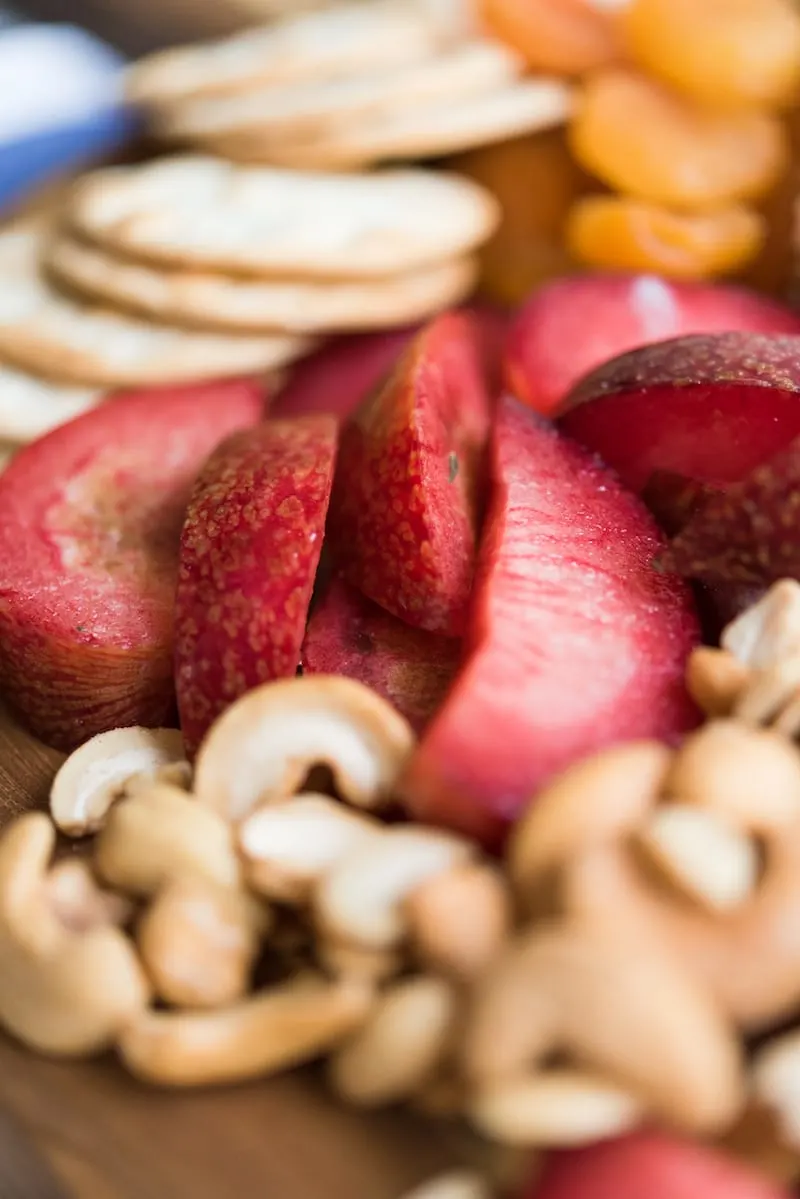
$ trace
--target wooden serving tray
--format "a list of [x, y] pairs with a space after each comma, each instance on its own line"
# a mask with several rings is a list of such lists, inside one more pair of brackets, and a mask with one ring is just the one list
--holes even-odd
[[[31, 1054], [0, 1034], [0, 1199], [228, 1199], [400, 1199], [407, 1189], [441, 1169], [458, 1163], [457, 1147], [437, 1127], [400, 1114], [362, 1115], [337, 1106], [311, 1072], [214, 1092], [170, 1093], [142, 1086], [124, 1074], [114, 1060], [74, 1063], [48, 1061]], [[0, 710], [0, 825], [27, 808], [45, 805], [50, 781], [61, 757], [27, 735]]]

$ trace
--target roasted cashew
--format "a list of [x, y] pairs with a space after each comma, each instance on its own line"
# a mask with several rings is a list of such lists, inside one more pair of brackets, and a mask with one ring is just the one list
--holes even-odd
[[453, 987], [439, 978], [420, 976], [399, 982], [381, 996], [366, 1023], [338, 1048], [328, 1063], [329, 1078], [335, 1091], [349, 1103], [366, 1107], [392, 1103], [409, 1097], [429, 1079], [450, 1047], [457, 1014], [457, 997]]
[[800, 648], [800, 585], [795, 580], [785, 579], [774, 583], [759, 601], [748, 608], [724, 629], [720, 645], [748, 668], [758, 670], [768, 669], [795, 655]]
[[95, 844], [95, 865], [99, 875], [112, 886], [132, 895], [148, 897], [154, 895], [166, 881], [183, 876], [200, 877], [224, 887], [238, 887], [241, 871], [234, 847], [232, 829], [217, 814], [198, 804], [193, 797], [174, 787], [159, 785], [117, 803], [111, 810]]
[[750, 669], [730, 652], [722, 649], [700, 646], [690, 653], [686, 670], [686, 685], [689, 693], [706, 716], [713, 718], [730, 716], [750, 677]]
[[650, 939], [632, 936], [612, 925], [600, 926], [569, 922], [535, 927], [510, 945], [477, 989], [462, 1039], [463, 1062], [476, 1104], [484, 1093], [507, 1083], [524, 1083], [540, 1076], [540, 1065], [555, 1053], [566, 1053], [577, 1066], [606, 1076], [651, 1114], [696, 1132], [713, 1132], [725, 1128], [743, 1107], [744, 1089], [740, 1050], [734, 1031], [700, 984], [695, 985], [688, 972]]
[[260, 807], [242, 822], [238, 829], [238, 843], [247, 880], [255, 890], [273, 900], [297, 905], [307, 901], [314, 885], [322, 875], [355, 846], [382, 833], [384, 827], [368, 815], [355, 811], [325, 795], [301, 794], [285, 802]]
[[386, 701], [364, 685], [345, 677], [316, 675], [279, 680], [262, 685], [239, 699], [216, 721], [200, 749], [196, 762], [194, 788], [199, 801], [232, 821], [239, 822], [259, 804], [285, 799], [297, 792], [314, 766], [325, 766], [331, 769], [338, 794], [358, 808], [379, 808], [390, 798], [395, 781], [415, 746], [414, 733], [403, 717]]
[[163, 784], [187, 792], [191, 792], [193, 773], [192, 768], [189, 762], [185, 760], [177, 760], [157, 768], [154, 772], [142, 771], [133, 775], [123, 783], [121, 798], [128, 798], [152, 789], [156, 785]]
[[165, 1086], [188, 1087], [237, 1082], [270, 1075], [311, 1060], [334, 1047], [364, 1021], [374, 1001], [371, 990], [361, 985], [302, 978], [249, 998], [236, 1005], [208, 1012], [170, 1013], [146, 1012], [123, 1030], [117, 1048], [125, 1065], [139, 1078]]
[[[733, 910], [718, 912], [706, 904], [688, 903], [654, 885], [642, 870], [633, 850], [659, 800], [649, 789], [639, 794], [639, 812], [626, 788], [625, 754], [618, 756], [620, 790], [608, 789], [604, 814], [597, 810], [598, 792], [589, 785], [593, 764], [609, 763], [609, 756], [598, 755], [542, 791], [523, 819], [511, 846], [512, 871], [523, 901], [530, 900], [544, 877], [557, 876], [559, 910], [635, 933], [679, 955], [697, 978], [706, 984], [729, 1015], [748, 1028], [758, 1028], [790, 1012], [800, 998], [800, 934], [795, 915], [800, 906], [800, 757], [795, 748], [776, 734], [718, 720], [688, 738], [663, 781], [666, 792], [684, 804], [696, 804], [724, 820], [744, 836], [762, 841], [765, 859], [761, 877], [748, 899]], [[586, 786], [574, 788], [565, 800], [565, 786], [580, 775]]]
[[511, 927], [512, 915], [509, 889], [500, 871], [484, 863], [470, 863], [433, 877], [417, 886], [407, 897], [404, 908], [411, 948], [419, 960], [430, 969], [457, 979], [467, 980], [480, 975], [490, 964], [506, 940]]
[[50, 812], [57, 827], [68, 836], [80, 837], [94, 832], [101, 827], [110, 807], [121, 795], [126, 781], [140, 773], [155, 774], [159, 768], [182, 760], [184, 756], [183, 739], [178, 730], [132, 727], [114, 730], [97, 735], [70, 755], [59, 769], [53, 781], [50, 796]]
[[754, 1100], [774, 1116], [781, 1142], [796, 1152], [800, 1149], [800, 1031], [794, 1031], [768, 1042], [756, 1055], [752, 1069], [753, 1078], [752, 1087]]
[[83, 931], [101, 924], [115, 925], [121, 927], [129, 923], [134, 916], [135, 906], [128, 898], [100, 887], [96, 880], [87, 860], [83, 858], [65, 858], [55, 864], [46, 876], [45, 883], [47, 899], [59, 921], [66, 927], [75, 931]]
[[384, 982], [400, 974], [407, 964], [403, 953], [399, 949], [389, 950], [371, 949], [360, 947], [351, 943], [338, 941], [329, 937], [317, 938], [314, 946], [316, 959], [320, 967], [328, 974], [335, 978], [361, 981], [373, 984]]
[[148, 999], [148, 988], [131, 943], [114, 923], [84, 921], [83, 928], [76, 928], [74, 914], [65, 924], [48, 894], [47, 871], [55, 843], [55, 829], [46, 815], [32, 812], [13, 823], [0, 838], [0, 1022], [14, 1035], [33, 1048], [53, 1055], [74, 1056], [91, 1053], [111, 1044], [122, 1028], [143, 1010]]
[[217, 1007], [235, 1002], [247, 992], [254, 964], [269, 926], [269, 913], [265, 906], [244, 890], [220, 886], [198, 877], [180, 877], [165, 884], [139, 921], [136, 940], [141, 959], [158, 995], [172, 1005], [190, 1008]]
[[473, 1125], [484, 1135], [500, 1143], [522, 1146], [540, 1145], [549, 1147], [581, 1145], [621, 1134], [638, 1126], [646, 1115], [643, 1105], [628, 1091], [608, 1080], [579, 1070], [552, 1069], [527, 1077], [500, 1081], [478, 1092], [467, 1106], [467, 1115]]
[[475, 852], [473, 846], [464, 839], [431, 829], [407, 826], [396, 826], [386, 829], [382, 836], [358, 845], [335, 863], [332, 869], [320, 879], [315, 891], [313, 905], [316, 919], [323, 936], [368, 949], [383, 950], [396, 948], [408, 934], [402, 905], [415, 888], [430, 878], [469, 861]]
[[757, 884], [760, 870], [759, 854], [755, 843], [719, 812], [689, 804], [667, 803], [654, 808], [638, 835], [638, 843], [656, 867], [685, 895], [714, 912], [734, 911], [750, 898]]

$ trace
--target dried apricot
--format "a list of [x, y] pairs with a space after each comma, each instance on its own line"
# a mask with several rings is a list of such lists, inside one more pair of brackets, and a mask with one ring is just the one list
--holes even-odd
[[524, 299], [536, 284], [566, 272], [571, 265], [563, 245], [563, 232], [565, 217], [574, 200], [586, 189], [587, 180], [569, 152], [562, 129], [527, 136], [464, 153], [449, 163], [458, 171], [471, 177], [495, 194], [501, 206], [502, 220], [497, 232], [481, 252], [481, 291], [488, 298], [502, 304], [515, 304]]
[[489, 31], [515, 48], [534, 69], [575, 76], [619, 58], [619, 46], [616, 28], [610, 17], [582, 0], [480, 0], [480, 14]]
[[746, 111], [723, 113], [702, 109], [660, 84], [630, 70], [612, 69], [594, 74], [586, 82], [570, 125], [569, 138], [573, 153], [585, 168], [616, 190], [670, 207], [693, 210], [717, 207], [733, 200], [757, 198], [768, 192], [778, 180], [788, 161], [788, 142], [781, 120], [769, 114]]
[[765, 239], [765, 221], [754, 211], [738, 204], [711, 212], [693, 215], [674, 212], [649, 203], [623, 197], [593, 196], [577, 202], [570, 213], [566, 230], [567, 246], [577, 260], [594, 268], [652, 272], [678, 279], [702, 279], [732, 272], [754, 259]]
[[792, 0], [634, 0], [621, 14], [621, 27], [631, 56], [642, 67], [690, 97], [713, 106], [781, 106], [791, 102], [800, 89], [800, 11]]

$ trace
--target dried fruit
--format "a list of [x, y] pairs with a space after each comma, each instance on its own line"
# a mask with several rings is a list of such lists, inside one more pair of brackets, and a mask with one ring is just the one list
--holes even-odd
[[621, 28], [627, 49], [641, 67], [702, 104], [717, 107], [776, 107], [792, 104], [800, 87], [800, 15], [792, 0], [672, 0], [634, 0], [622, 9]]
[[385, 385], [343, 431], [331, 507], [330, 534], [336, 558], [347, 580], [388, 611], [416, 627], [456, 637], [463, 632], [472, 582], [486, 438], [491, 417], [485, 371], [473, 325], [467, 316], [450, 312], [436, 319], [413, 341]]
[[678, 213], [657, 205], [624, 197], [596, 196], [580, 200], [570, 211], [566, 227], [566, 243], [575, 259], [595, 268], [634, 271], [651, 271], [675, 279], [700, 279], [731, 273], [745, 266], [756, 257], [766, 238], [766, 223], [758, 213], [742, 205], [734, 205], [699, 214]]
[[134, 393], [112, 400], [21, 450], [0, 478], [0, 557], [4, 563], [0, 602], [0, 675], [3, 687], [34, 732], [50, 744], [69, 749], [97, 733], [125, 725], [169, 726], [175, 702], [172, 675], [174, 598], [180, 530], [192, 484], [206, 456], [231, 431], [254, 424], [261, 417], [264, 397], [259, 386], [245, 381], [204, 386]]
[[480, 0], [481, 16], [490, 31], [513, 46], [534, 69], [566, 74], [580, 74], [614, 60], [620, 49], [613, 25], [609, 17], [581, 0]]
[[505, 385], [520, 399], [545, 415], [553, 411], [584, 374], [625, 352], [647, 344], [690, 334], [743, 330], [772, 333], [800, 333], [800, 319], [786, 307], [737, 288], [665, 281], [652, 275], [589, 275], [561, 279], [539, 289], [521, 310], [510, 328], [505, 354]]
[[322, 544], [336, 452], [337, 424], [331, 416], [315, 415], [283, 421], [271, 420], [222, 444], [206, 465], [192, 493], [182, 534], [176, 606], [175, 680], [182, 729], [188, 752], [193, 753], [216, 716], [246, 691], [270, 679], [295, 675]]
[[653, 736], [671, 738], [696, 720], [683, 686], [684, 663], [697, 632], [688, 592], [673, 578], [656, 573], [650, 564], [660, 540], [648, 512], [590, 457], [509, 398], [501, 403], [494, 430], [493, 465], [494, 494], [484, 535], [468, 640], [472, 649], [445, 704], [429, 728], [401, 784], [406, 804], [417, 818], [441, 822], [493, 842], [543, 781], [592, 749], [627, 738]]
[[388, 613], [340, 580], [334, 580], [317, 602], [308, 625], [302, 649], [303, 674], [337, 674], [353, 678], [369, 686], [394, 705], [418, 732], [426, 725], [440, 705], [455, 675], [461, 651], [460, 641], [413, 628]]
[[499, 201], [502, 212], [501, 224], [492, 238], [481, 250], [481, 291], [498, 303], [513, 305], [523, 301], [535, 285], [567, 272], [571, 267], [563, 243], [564, 216], [584, 186], [584, 177], [567, 148], [563, 130], [554, 130], [480, 148], [461, 155], [450, 163], [454, 169], [473, 178], [491, 191]]
[[778, 180], [788, 161], [788, 141], [779, 118], [760, 112], [739, 111], [728, 113], [701, 109], [661, 85], [631, 70], [617, 69], [597, 73], [587, 81], [573, 117], [569, 133], [571, 149], [583, 167], [616, 190], [669, 207], [699, 210], [765, 195]]

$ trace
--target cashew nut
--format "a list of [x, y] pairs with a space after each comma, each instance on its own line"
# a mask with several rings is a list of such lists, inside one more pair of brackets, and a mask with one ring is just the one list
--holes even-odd
[[367, 948], [392, 949], [405, 938], [407, 928], [402, 904], [415, 888], [427, 880], [466, 862], [473, 856], [474, 849], [466, 840], [434, 830], [405, 826], [387, 828], [381, 837], [358, 845], [338, 861], [320, 881], [314, 894], [314, 911], [323, 934]]
[[193, 774], [191, 764], [183, 759], [166, 764], [160, 767], [153, 772], [145, 771], [138, 772], [126, 780], [123, 785], [121, 798], [126, 798], [141, 794], [145, 791], [152, 789], [154, 785], [163, 784], [187, 792], [191, 791]]
[[400, 982], [382, 995], [366, 1022], [350, 1039], [343, 1043], [329, 1061], [329, 1077], [335, 1091], [348, 1102], [362, 1106], [375, 1106], [391, 1103], [408, 1097], [430, 1077], [449, 1048], [457, 1012], [457, 1000], [453, 988], [442, 980], [431, 977], [417, 977]]
[[543, 789], [521, 817], [509, 836], [508, 868], [517, 893], [523, 901], [530, 900], [536, 887], [573, 852], [579, 837], [581, 848], [609, 841], [632, 830], [649, 810], [662, 787], [670, 766], [671, 753], [663, 744], [653, 741], [642, 741], [609, 748], [580, 761], [570, 767]]
[[316, 958], [321, 968], [334, 977], [367, 982], [378, 984], [398, 975], [406, 964], [402, 953], [397, 950], [377, 950], [364, 948], [327, 937], [316, 941], [315, 948]]
[[384, 827], [368, 816], [352, 810], [325, 795], [303, 794], [283, 803], [259, 808], [238, 827], [238, 840], [247, 880], [254, 889], [271, 899], [285, 903], [300, 904], [306, 902], [316, 881], [353, 847], [382, 833]]
[[750, 669], [729, 651], [704, 646], [694, 649], [687, 662], [686, 679], [687, 690], [703, 712], [710, 717], [729, 716], [739, 697], [743, 692], [750, 676]]
[[654, 810], [639, 835], [639, 843], [660, 870], [676, 884], [680, 891], [713, 911], [721, 912], [736, 909], [749, 898], [758, 882], [759, 858], [754, 842], [738, 830], [719, 812], [683, 804], [663, 804]]
[[[795, 702], [800, 691], [800, 652], [796, 651], [793, 656], [782, 660], [769, 668], [751, 671], [747, 686], [734, 704], [733, 715], [742, 722], [753, 725], [772, 725], [777, 728], [779, 723], [784, 730], [789, 726], [789, 732], [796, 713]], [[787, 717], [787, 711], [793, 714]]]
[[42, 1052], [66, 1056], [89, 1054], [110, 1044], [122, 1028], [142, 1011], [148, 999], [148, 987], [130, 942], [116, 925], [100, 922], [77, 929], [61, 920], [47, 890], [47, 871], [55, 842], [55, 831], [48, 817], [33, 812], [12, 823], [0, 839], [0, 1022], [21, 1041]]
[[572, 1146], [620, 1135], [641, 1123], [646, 1113], [641, 1103], [629, 1092], [609, 1081], [582, 1071], [553, 1069], [534, 1076], [498, 1082], [478, 1092], [468, 1105], [467, 1114], [472, 1123], [483, 1135], [502, 1143], [521, 1146]]
[[182, 760], [184, 756], [183, 739], [178, 730], [131, 727], [114, 730], [97, 735], [70, 755], [59, 769], [53, 781], [50, 796], [50, 812], [57, 827], [68, 836], [78, 837], [92, 833], [101, 827], [110, 807], [120, 797], [124, 783], [134, 775], [144, 772], [152, 775], [162, 766]]
[[468, 1170], [454, 1170], [433, 1177], [404, 1195], [402, 1199], [492, 1199], [495, 1191], [489, 1180], [479, 1173]]
[[498, 870], [485, 864], [468, 864], [431, 878], [415, 888], [404, 903], [410, 943], [418, 959], [429, 968], [455, 978], [466, 980], [477, 976], [486, 969], [505, 941], [510, 930], [512, 918], [510, 895], [504, 879]]
[[362, 986], [302, 978], [252, 997], [232, 1007], [206, 1012], [172, 1013], [146, 1012], [122, 1031], [117, 1047], [124, 1064], [139, 1078], [165, 1086], [186, 1087], [230, 1083], [267, 1076], [311, 1060], [334, 1047], [364, 1021], [373, 1001], [371, 990]]
[[537, 1066], [559, 1051], [605, 1076], [636, 1097], [648, 1112], [691, 1130], [709, 1133], [726, 1127], [744, 1105], [744, 1087], [739, 1045], [732, 1028], [701, 986], [654, 941], [625, 934], [613, 924], [588, 926], [573, 922], [535, 928], [510, 945], [477, 989], [462, 1041], [464, 1069], [479, 1090], [527, 1075], [536, 1078]]
[[217, 814], [200, 805], [193, 797], [176, 788], [159, 785], [114, 805], [97, 839], [95, 847], [95, 866], [100, 876], [111, 885], [133, 895], [148, 897], [156, 893], [167, 880], [187, 875], [199, 877], [224, 887], [236, 887], [240, 880], [240, 866], [234, 849], [232, 829]]
[[391, 797], [393, 785], [415, 746], [414, 734], [407, 722], [389, 703], [361, 683], [343, 677], [318, 675], [278, 680], [252, 690], [227, 709], [215, 723], [201, 747], [196, 762], [194, 788], [199, 801], [233, 821], [242, 820], [258, 804], [285, 799], [298, 791], [314, 766], [324, 765], [331, 769], [338, 794], [356, 807], [377, 808]]
[[755, 1100], [774, 1115], [781, 1141], [796, 1150], [800, 1149], [800, 1032], [794, 1031], [765, 1044], [754, 1060], [752, 1088]]
[[121, 927], [129, 923], [134, 916], [134, 906], [129, 899], [99, 886], [87, 861], [82, 858], [66, 858], [55, 864], [46, 876], [45, 885], [48, 900], [56, 916], [64, 926], [75, 931], [82, 931], [101, 924], [115, 925]]
[[771, 668], [800, 650], [800, 584], [789, 578], [774, 583], [762, 598], [746, 610], [725, 628], [721, 637], [721, 646], [747, 667], [758, 670]]
[[269, 914], [265, 907], [244, 891], [218, 885], [197, 877], [181, 877], [166, 883], [143, 916], [137, 929], [137, 943], [142, 961], [158, 995], [172, 1005], [186, 1007], [218, 1007], [235, 1002], [247, 992], [253, 967], [269, 925]]

